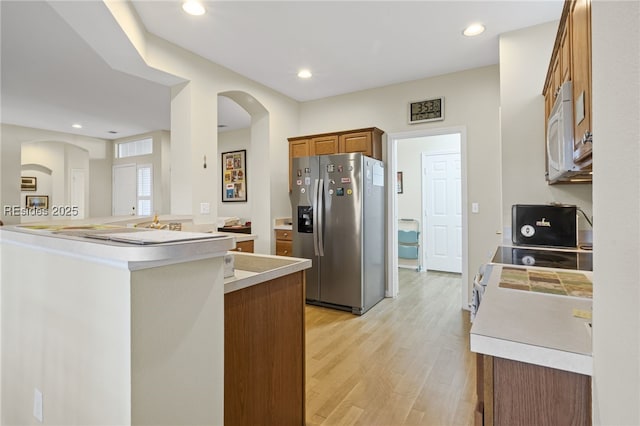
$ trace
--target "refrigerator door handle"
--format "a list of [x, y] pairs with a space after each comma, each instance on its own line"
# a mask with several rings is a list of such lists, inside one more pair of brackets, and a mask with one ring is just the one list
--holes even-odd
[[319, 180], [315, 178], [312, 206], [312, 211], [314, 216], [313, 219], [313, 235], [314, 253], [317, 257], [319, 255], [318, 232], [318, 222], [319, 218], [318, 211], [318, 196]]
[[324, 218], [324, 209], [323, 205], [324, 193], [324, 180], [320, 178], [319, 185], [317, 194], [318, 198], [318, 209], [317, 213], [318, 221], [318, 229], [317, 236], [318, 242], [319, 256], [324, 256], [324, 244], [323, 240]]

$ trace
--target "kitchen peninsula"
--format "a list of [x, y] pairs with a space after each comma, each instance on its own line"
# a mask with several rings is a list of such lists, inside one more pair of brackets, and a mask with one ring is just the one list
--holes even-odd
[[[39, 415], [43, 424], [220, 424], [224, 423], [225, 329], [225, 296], [294, 274], [310, 266], [308, 260], [287, 258], [284, 265], [277, 257], [243, 254], [263, 261], [245, 259], [237, 263], [250, 271], [238, 270], [234, 278], [224, 278], [223, 257], [235, 246], [232, 236], [189, 232], [137, 230], [109, 225], [56, 227], [56, 231], [31, 227], [12, 226], [0, 228], [2, 295], [2, 422], [9, 424], [29, 424]], [[167, 232], [180, 241], [152, 244], [135, 244], [83, 236], [86, 232], [127, 235]]]
[[[476, 424], [493, 425], [534, 424], [562, 424], [591, 425], [591, 377], [593, 368], [590, 319], [592, 302], [590, 296], [592, 276], [591, 271], [563, 271], [550, 268], [520, 268], [499, 264], [489, 265], [487, 286], [470, 334], [470, 349], [477, 354], [477, 386], [478, 404], [476, 412]], [[553, 281], [558, 281], [558, 287], [572, 290], [572, 295], [551, 294]], [[527, 277], [538, 276], [538, 281], [527, 282]], [[540, 287], [534, 290], [534, 284]]]

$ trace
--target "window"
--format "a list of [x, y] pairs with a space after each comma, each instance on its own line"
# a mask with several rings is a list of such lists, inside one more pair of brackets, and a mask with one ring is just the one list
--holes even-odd
[[153, 191], [153, 180], [152, 165], [148, 164], [137, 166], [137, 215], [142, 216], [151, 216], [153, 209], [152, 197]]
[[153, 152], [153, 141], [151, 137], [146, 139], [138, 140], [127, 142], [117, 143], [115, 146], [115, 158], [124, 158], [152, 154]]

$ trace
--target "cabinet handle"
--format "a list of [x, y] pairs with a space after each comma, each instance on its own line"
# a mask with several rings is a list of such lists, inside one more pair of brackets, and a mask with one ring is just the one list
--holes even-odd
[[284, 254], [288, 254], [288, 250], [284, 250]]
[[286, 232], [283, 234], [286, 238], [288, 235], [288, 233]]
[[238, 246], [237, 251], [242, 252], [242, 248], [240, 246], [239, 248]]

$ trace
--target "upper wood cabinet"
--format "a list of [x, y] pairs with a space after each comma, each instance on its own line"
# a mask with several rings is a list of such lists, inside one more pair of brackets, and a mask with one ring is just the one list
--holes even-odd
[[336, 132], [323, 134], [311, 135], [288, 138], [289, 144], [289, 191], [291, 191], [291, 180], [292, 164], [293, 158], [318, 155], [359, 152], [367, 156], [382, 160], [382, 136], [385, 132], [377, 128], [369, 128]]
[[580, 167], [581, 171], [579, 175], [574, 176], [574, 181], [584, 182], [591, 181], [592, 159], [592, 132], [591, 63], [591, 0], [566, 0], [564, 5], [543, 90], [545, 101], [545, 139], [547, 122], [560, 88], [565, 81], [572, 81], [574, 144], [573, 160]]
[[572, 48], [572, 69], [574, 116], [574, 161], [579, 164], [586, 163], [591, 164], [592, 146], [591, 137], [592, 125], [591, 108], [592, 102], [591, 91], [591, 0], [576, 0], [573, 4], [570, 21], [572, 26], [571, 38]]
[[325, 136], [314, 137], [309, 140], [309, 149], [310, 155], [323, 155], [334, 154], [339, 152], [339, 144], [337, 135], [323, 135]]

